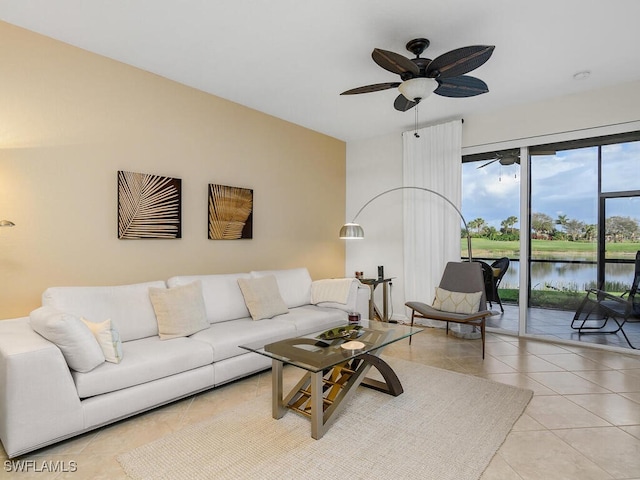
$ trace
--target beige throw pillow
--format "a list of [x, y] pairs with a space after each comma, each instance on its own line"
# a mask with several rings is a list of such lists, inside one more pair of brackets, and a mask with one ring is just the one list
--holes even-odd
[[113, 363], [120, 363], [123, 357], [122, 343], [121, 342], [119, 333], [109, 319], [99, 323], [90, 321], [81, 316], [81, 319], [90, 330], [100, 346], [103, 352], [106, 361]]
[[158, 324], [159, 335], [161, 340], [188, 336], [209, 327], [202, 293], [201, 282], [198, 280], [192, 283], [167, 289], [149, 287], [150, 300], [153, 306]]
[[457, 292], [452, 292], [438, 287], [436, 290], [436, 294], [432, 305], [435, 309], [447, 312], [463, 314], [469, 314], [478, 312], [481, 298], [482, 292], [467, 293]]
[[279, 291], [277, 281], [275, 275], [266, 275], [268, 276], [245, 279], [242, 278], [238, 279], [238, 283], [244, 297], [245, 303], [250, 313], [253, 320], [259, 320], [273, 317], [277, 315], [289, 313], [289, 311]]

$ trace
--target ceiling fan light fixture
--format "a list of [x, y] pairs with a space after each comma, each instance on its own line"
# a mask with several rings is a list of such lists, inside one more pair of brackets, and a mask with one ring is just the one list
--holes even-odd
[[417, 103], [426, 98], [438, 87], [437, 81], [431, 78], [421, 77], [417, 77], [405, 81], [401, 83], [398, 89], [403, 96], [409, 100]]

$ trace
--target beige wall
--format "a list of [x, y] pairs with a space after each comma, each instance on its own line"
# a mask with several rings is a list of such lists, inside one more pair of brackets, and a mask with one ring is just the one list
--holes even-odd
[[[108, 285], [163, 279], [179, 274], [240, 272], [256, 269], [308, 267], [314, 278], [344, 275], [344, 246], [335, 233], [343, 222], [345, 201], [345, 143], [151, 74], [0, 22], [0, 217], [14, 221], [17, 227], [0, 229], [0, 319], [26, 315], [39, 304], [42, 291], [51, 285]], [[182, 178], [182, 240], [117, 240], [117, 174], [118, 169]], [[216, 242], [207, 239], [207, 183], [218, 183], [254, 189], [254, 239]]]

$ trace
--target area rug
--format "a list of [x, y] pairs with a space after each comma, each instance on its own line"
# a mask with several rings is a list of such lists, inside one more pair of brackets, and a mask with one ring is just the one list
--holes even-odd
[[384, 358], [397, 372], [405, 392], [396, 398], [361, 386], [321, 440], [311, 439], [309, 420], [291, 411], [278, 421], [271, 418], [271, 395], [264, 395], [242, 404], [209, 420], [188, 427], [118, 456], [118, 461], [132, 479], [320, 479], [335, 478], [362, 479], [405, 479], [470, 480], [479, 478], [530, 400], [533, 392], [471, 376], [387, 357]]

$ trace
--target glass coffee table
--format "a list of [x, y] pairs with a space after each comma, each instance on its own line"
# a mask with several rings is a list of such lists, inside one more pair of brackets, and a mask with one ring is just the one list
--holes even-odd
[[[398, 397], [404, 390], [397, 376], [390, 366], [379, 357], [384, 347], [421, 331], [422, 329], [403, 325], [374, 321], [362, 320], [357, 324], [349, 324], [322, 332], [288, 339], [264, 345], [242, 345], [241, 348], [272, 358], [272, 414], [274, 419], [281, 419], [289, 408], [311, 419], [311, 435], [315, 440], [322, 437], [360, 384]], [[283, 368], [285, 364], [292, 365], [307, 371], [296, 386], [285, 397], [283, 393]], [[384, 381], [366, 378], [370, 367], [377, 369]]]

